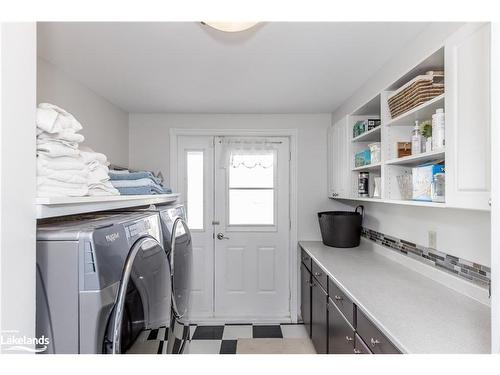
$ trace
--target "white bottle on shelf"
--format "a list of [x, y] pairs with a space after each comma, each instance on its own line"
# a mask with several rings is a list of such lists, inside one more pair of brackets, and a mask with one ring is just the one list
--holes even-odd
[[414, 155], [422, 153], [422, 141], [423, 143], [421, 132], [420, 134], [419, 124], [418, 120], [416, 121], [415, 122], [415, 126], [412, 132], [412, 138], [411, 136], [412, 146], [411, 151], [412, 155]]
[[433, 147], [432, 145], [433, 150], [437, 150], [444, 149], [445, 145], [445, 114], [443, 108], [438, 108], [435, 113], [432, 117], [432, 137]]

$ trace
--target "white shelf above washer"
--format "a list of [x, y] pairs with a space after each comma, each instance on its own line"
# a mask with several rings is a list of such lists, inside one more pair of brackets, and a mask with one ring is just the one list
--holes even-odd
[[83, 197], [38, 197], [35, 202], [36, 206], [36, 218], [38, 219], [62, 216], [101, 211], [143, 206], [173, 202], [177, 200], [180, 194], [160, 194], [156, 195], [131, 195], [109, 196]]

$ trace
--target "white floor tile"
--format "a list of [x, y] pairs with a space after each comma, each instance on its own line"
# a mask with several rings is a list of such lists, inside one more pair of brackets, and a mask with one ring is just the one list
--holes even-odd
[[190, 338], [192, 338], [196, 329], [196, 326], [191, 326], [189, 327], [190, 331]]
[[224, 329], [223, 336], [223, 340], [235, 340], [241, 338], [252, 338], [252, 326], [250, 325], [236, 325], [232, 326], [230, 325], [226, 325]]
[[162, 350], [162, 354], [167, 354], [167, 349], [168, 345], [167, 341], [164, 341], [163, 344]]
[[136, 341], [132, 347], [127, 351], [127, 354], [157, 354], [159, 346], [159, 341], [153, 340], [149, 340], [151, 341], [138, 342]]
[[165, 340], [165, 329], [166, 331], [165, 327], [161, 327], [163, 328], [159, 328], [157, 336], [157, 340]]
[[142, 342], [146, 341], [150, 333], [150, 330], [145, 330], [141, 332], [136, 340], [136, 342]]
[[283, 338], [307, 338], [309, 337], [304, 325], [281, 325], [282, 335], [283, 333]]
[[175, 337], [180, 338], [182, 338], [183, 337], [184, 325], [180, 324], [176, 322], [175, 324], [174, 322], [174, 329], [173, 334], [174, 332]]
[[219, 354], [221, 344], [221, 340], [192, 340], [189, 346], [189, 354]]

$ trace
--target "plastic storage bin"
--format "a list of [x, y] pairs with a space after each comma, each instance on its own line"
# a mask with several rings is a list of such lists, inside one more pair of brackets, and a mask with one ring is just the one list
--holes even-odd
[[[323, 243], [328, 246], [334, 247], [345, 248], [357, 247], [360, 243], [361, 230], [364, 211], [364, 207], [360, 205], [355, 208], [355, 211], [333, 211], [319, 212], [318, 215], [319, 222]], [[357, 212], [359, 208], [361, 212]]]

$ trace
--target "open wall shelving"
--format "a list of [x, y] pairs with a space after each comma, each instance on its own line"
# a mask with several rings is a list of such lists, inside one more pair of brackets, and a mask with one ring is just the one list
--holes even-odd
[[[337, 158], [330, 161], [330, 167], [331, 181], [337, 178], [337, 182], [331, 182], [329, 188], [329, 198], [346, 199], [360, 201], [434, 207], [445, 207], [446, 203], [419, 201], [402, 198], [398, 184], [397, 176], [412, 173], [412, 168], [416, 166], [431, 162], [446, 161], [446, 149], [431, 151], [399, 158], [397, 154], [397, 142], [411, 142], [411, 132], [417, 119], [420, 122], [431, 119], [437, 108], [443, 108], [446, 112], [445, 103], [445, 95], [442, 94], [395, 118], [391, 117], [387, 100], [391, 93], [416, 76], [431, 70], [444, 70], [444, 47], [434, 53], [391, 85], [332, 126], [329, 143], [330, 147], [346, 151], [343, 158], [331, 153], [329, 157]], [[369, 143], [380, 142], [381, 152], [381, 160], [377, 163], [356, 167], [354, 162], [355, 154], [368, 148]], [[381, 125], [353, 137], [353, 126], [358, 120], [381, 119]], [[369, 197], [358, 197], [358, 178], [360, 172], [369, 172]], [[375, 177], [380, 177], [380, 197], [373, 197]], [[338, 133], [348, 135], [338, 140]], [[347, 147], [343, 147], [342, 142], [347, 142]], [[345, 128], [341, 132], [338, 128]]]

